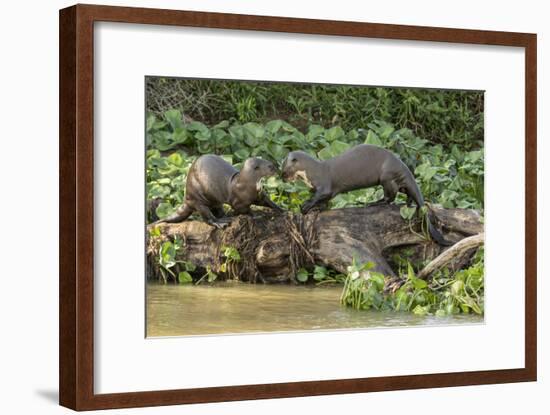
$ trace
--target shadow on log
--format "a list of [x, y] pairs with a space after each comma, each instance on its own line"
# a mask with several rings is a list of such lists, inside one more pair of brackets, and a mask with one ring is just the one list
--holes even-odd
[[[304, 215], [287, 212], [280, 214], [256, 210], [253, 215], [242, 215], [230, 218], [231, 222], [227, 228], [220, 230], [200, 221], [185, 221], [180, 223], [156, 225], [159, 236], [149, 236], [147, 242], [148, 278], [159, 279], [160, 275], [158, 262], [159, 250], [163, 243], [178, 238], [182, 241], [182, 247], [177, 253], [177, 259], [190, 262], [198, 267], [192, 278], [199, 279], [207, 267], [219, 274], [221, 279], [231, 278], [251, 282], [284, 282], [295, 281], [296, 270], [303, 267], [312, 268], [316, 263], [343, 273], [354, 258], [361, 263], [371, 261], [376, 264], [376, 270], [390, 277], [398, 277], [399, 269], [392, 260], [396, 255], [406, 255], [411, 262], [426, 263], [439, 256], [446, 249], [425, 237], [421, 219], [405, 220], [400, 216], [400, 206], [389, 205], [355, 208], [336, 209]], [[463, 239], [483, 232], [483, 225], [479, 213], [473, 210], [457, 209], [444, 209], [432, 205], [434, 224], [442, 233], [446, 239], [455, 243]], [[233, 263], [225, 273], [221, 273], [224, 245], [236, 248], [240, 253], [241, 261]], [[173, 270], [177, 274], [179, 264]]]

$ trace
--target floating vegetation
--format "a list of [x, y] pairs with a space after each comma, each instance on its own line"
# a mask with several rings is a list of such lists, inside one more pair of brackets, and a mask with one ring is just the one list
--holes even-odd
[[348, 268], [340, 301], [342, 305], [360, 310], [389, 310], [411, 312], [418, 315], [430, 315], [443, 316], [461, 313], [468, 313], [483, 314], [484, 308], [484, 261], [483, 248], [480, 248], [475, 255], [470, 266], [453, 274], [446, 270], [441, 271], [429, 282], [423, 279], [417, 278], [410, 263], [403, 284], [396, 290], [388, 291], [385, 277], [380, 273], [373, 271], [374, 264], [370, 262], [363, 264], [358, 264], [354, 261]]

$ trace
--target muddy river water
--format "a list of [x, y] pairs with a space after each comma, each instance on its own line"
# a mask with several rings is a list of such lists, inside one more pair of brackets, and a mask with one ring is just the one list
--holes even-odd
[[366, 311], [358, 311], [340, 306], [339, 301], [342, 286], [328, 286], [254, 285], [239, 283], [223, 283], [211, 285], [163, 285], [149, 283], [147, 287], [147, 337], [175, 336], [263, 332], [320, 330], [429, 325], [477, 324], [483, 322], [483, 317], [472, 315], [463, 315], [446, 317], [420, 316], [409, 313]]

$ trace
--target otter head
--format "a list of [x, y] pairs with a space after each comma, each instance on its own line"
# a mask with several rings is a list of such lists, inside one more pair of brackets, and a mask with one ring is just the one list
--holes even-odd
[[306, 153], [302, 151], [291, 151], [283, 162], [282, 173], [282, 177], [284, 181], [293, 181], [297, 179], [302, 179], [309, 187], [313, 187], [308, 177], [308, 172], [313, 164], [318, 162], [316, 160]]
[[258, 158], [248, 158], [244, 163], [240, 173], [250, 179], [251, 178], [254, 182], [258, 182], [261, 178], [275, 175], [278, 173], [277, 169], [273, 163], [269, 161]]

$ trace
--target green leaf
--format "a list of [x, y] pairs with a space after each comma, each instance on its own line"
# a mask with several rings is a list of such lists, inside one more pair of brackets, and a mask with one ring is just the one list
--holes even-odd
[[382, 146], [383, 145], [381, 140], [380, 140], [378, 136], [374, 131], [370, 130], [369, 130], [367, 134], [367, 136], [364, 142], [365, 144], [369, 144], [378, 146]]
[[187, 131], [183, 128], [176, 128], [172, 134], [171, 139], [173, 143], [182, 144], [186, 142], [188, 140], [189, 136]]
[[286, 121], [282, 121], [282, 127], [284, 131], [291, 133], [296, 131], [297, 129], [293, 126], [287, 122]]
[[175, 152], [171, 154], [167, 158], [169, 162], [177, 166], [182, 166], [183, 164], [183, 159], [180, 153]]
[[195, 135], [196, 140], [204, 143], [200, 143], [198, 144], [200, 145], [205, 143], [203, 142], [209, 142], [211, 139], [211, 135], [210, 130], [206, 130], [208, 131], [197, 131]]
[[383, 275], [377, 272], [369, 272], [369, 278], [374, 285], [375, 283], [376, 288], [380, 291], [384, 289], [385, 285], [385, 279]]
[[314, 124], [309, 127], [306, 137], [309, 142], [313, 141], [324, 134], [325, 130], [325, 128], [319, 125]]
[[416, 207], [408, 207], [405, 205], [403, 205], [400, 209], [400, 214], [403, 219], [408, 221], [412, 219], [415, 214], [416, 210]]
[[248, 134], [253, 136], [256, 140], [263, 138], [265, 131], [264, 127], [259, 124], [255, 123], [247, 123], [243, 126], [245, 130], [245, 134], [248, 133]]
[[415, 278], [412, 279], [413, 284], [416, 290], [417, 289], [423, 289], [427, 287], [427, 283], [426, 281], [415, 277]]
[[187, 271], [183, 271], [178, 273], [178, 281], [180, 284], [184, 284], [193, 282], [192, 276]]
[[470, 310], [470, 307], [466, 304], [460, 304], [460, 308], [464, 314], [468, 314]]
[[237, 124], [235, 124], [229, 128], [229, 132], [232, 137], [238, 141], [240, 141], [243, 139], [244, 135], [244, 130], [242, 126]]
[[374, 268], [376, 264], [372, 261], [367, 261], [359, 267], [361, 269], [359, 270], [365, 271], [370, 270]]
[[271, 143], [268, 146], [269, 152], [272, 157], [276, 160], [280, 160], [284, 159], [284, 158], [288, 152], [288, 150], [283, 146], [279, 144]]
[[186, 124], [186, 129], [189, 131], [196, 131], [205, 132], [209, 131], [208, 127], [204, 124], [202, 122], [196, 121], [192, 121]]
[[347, 141], [354, 141], [358, 139], [359, 137], [359, 132], [356, 130], [352, 130], [348, 132], [346, 137]]
[[229, 122], [230, 121], [224, 120], [212, 127], [214, 129], [225, 129], [230, 126]]
[[253, 135], [249, 134], [245, 134], [245, 138], [244, 141], [247, 146], [251, 148], [257, 147], [259, 144], [259, 139], [257, 138]]
[[218, 276], [216, 273], [211, 270], [209, 266], [207, 268], [208, 283], [209, 281], [210, 283], [216, 280]]
[[326, 140], [331, 141], [337, 140], [342, 138], [346, 135], [344, 131], [340, 126], [336, 126], [331, 128], [326, 131], [324, 136]]
[[388, 123], [384, 123], [378, 130], [378, 132], [382, 138], [383, 139], [387, 140], [394, 131], [395, 129], [392, 125]]
[[322, 160], [326, 160], [331, 158], [333, 155], [332, 150], [330, 146], [328, 146], [324, 148], [317, 153], [318, 157]]
[[230, 260], [235, 261], [240, 261], [241, 259], [240, 253], [239, 253], [237, 249], [231, 246], [222, 246], [223, 251], [224, 249], [223, 256]]
[[452, 315], [457, 313], [458, 311], [457, 307], [454, 304], [450, 303], [445, 307], [445, 311], [447, 315]]
[[322, 160], [326, 160], [330, 158], [334, 157], [340, 154], [349, 149], [351, 145], [347, 143], [341, 141], [335, 140], [328, 146], [324, 148], [318, 152], [318, 157]]
[[469, 161], [473, 163], [477, 162], [479, 160], [483, 157], [483, 150], [477, 150], [479, 151], [474, 151], [467, 153], [466, 158]]
[[149, 199], [152, 199], [163, 198], [167, 196], [171, 193], [171, 189], [169, 186], [165, 186], [156, 184], [153, 184], [148, 190], [147, 195]]
[[416, 315], [420, 315], [423, 316], [428, 314], [429, 312], [429, 306], [424, 306], [418, 305], [413, 309], [413, 313]]
[[321, 281], [325, 279], [328, 275], [327, 269], [324, 267], [315, 265], [314, 270], [313, 278], [317, 281]]
[[282, 127], [283, 123], [281, 120], [271, 120], [273, 121], [269, 121], [265, 126], [265, 129], [272, 134], [274, 134], [278, 132], [281, 127]]
[[413, 280], [415, 277], [416, 279], [415, 275], [414, 270], [411, 264], [409, 263], [407, 263], [407, 276], [408, 280]]
[[241, 148], [234, 153], [238, 160], [243, 161], [248, 158], [250, 154], [249, 150], [245, 148]]
[[165, 111], [164, 115], [166, 119], [170, 125], [172, 129], [172, 131], [176, 131], [175, 130], [183, 127], [182, 117], [180, 111], [175, 109]]
[[302, 268], [299, 268], [301, 269], [297, 272], [296, 277], [298, 281], [303, 283], [307, 282], [309, 275], [308, 271], [306, 269]]
[[446, 315], [446, 314], [445, 310], [441, 309], [438, 309], [435, 313], [436, 316], [439, 317], [445, 317]]
[[437, 173], [438, 169], [435, 167], [428, 167], [425, 171], [423, 177], [424, 181], [426, 181], [426, 182], [432, 179], [435, 174]]
[[221, 155], [219, 156], [227, 162], [227, 163], [232, 164], [233, 164], [233, 156], [231, 155]]
[[162, 219], [173, 213], [175, 210], [170, 203], [169, 203], [164, 202], [159, 204], [155, 210], [157, 216]]
[[160, 265], [167, 269], [171, 268], [176, 264], [175, 260], [176, 250], [174, 246], [170, 241], [165, 241], [161, 246], [159, 253], [159, 261]]
[[424, 163], [416, 167], [415, 172], [416, 175], [421, 177], [423, 181], [427, 182], [430, 181], [437, 172], [438, 171], [437, 167], [432, 166], [428, 163]]
[[451, 294], [456, 296], [460, 294], [464, 289], [464, 282], [460, 280], [456, 280], [451, 286]]
[[152, 143], [157, 149], [161, 151], [165, 151], [173, 148], [176, 144], [172, 140], [172, 134], [167, 131], [156, 131], [151, 137]]
[[153, 129], [156, 122], [156, 118], [155, 115], [152, 114], [147, 117], [147, 132], [149, 132]]
[[348, 143], [336, 140], [331, 143], [331, 148], [333, 152], [334, 156], [338, 155], [344, 152], [350, 148], [352, 146]]
[[161, 235], [160, 227], [156, 226], [154, 226], [149, 232], [150, 236], [157, 237]]
[[211, 139], [215, 142], [217, 146], [226, 147], [230, 145], [232, 140], [231, 136], [224, 130], [220, 129], [218, 129], [212, 128], [214, 129], [210, 130], [211, 135]]

